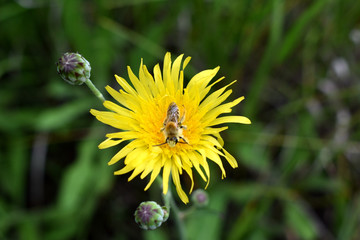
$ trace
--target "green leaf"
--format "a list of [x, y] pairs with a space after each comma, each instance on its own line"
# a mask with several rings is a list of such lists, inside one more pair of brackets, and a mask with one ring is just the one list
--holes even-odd
[[360, 195], [358, 195], [354, 200], [348, 207], [343, 216], [340, 227], [338, 237], [337, 239], [342, 240], [346, 240], [355, 239], [360, 233], [359, 227], [360, 215]]
[[40, 113], [36, 122], [36, 128], [40, 131], [49, 131], [61, 127], [68, 125], [73, 121], [76, 121], [77, 118], [90, 110], [93, 98], [85, 99], [74, 101], [62, 106], [55, 108], [46, 110]]
[[236, 202], [239, 204], [243, 204], [249, 201], [257, 198], [261, 198], [262, 196], [266, 195], [269, 189], [271, 189], [266, 185], [261, 183], [251, 182], [247, 182], [239, 183], [227, 181], [219, 185], [228, 196], [231, 200]]
[[163, 228], [166, 228], [167, 223], [163, 223], [163, 225], [161, 227], [154, 230], [147, 231], [139, 230], [140, 231], [143, 233], [144, 237], [145, 240], [165, 240], [172, 239], [164, 232]]
[[39, 236], [41, 236], [39, 227], [37, 221], [32, 221], [32, 219], [27, 219], [20, 224], [19, 229], [19, 234], [20, 238], [18, 239], [29, 240], [36, 240], [42, 237]]
[[294, 232], [298, 238], [306, 240], [316, 239], [318, 234], [316, 226], [314, 222], [308, 214], [304, 207], [299, 204], [295, 202], [287, 202], [285, 206], [285, 216], [288, 227]]
[[14, 2], [3, 5], [2, 5], [0, 9], [0, 23], [9, 19], [13, 17], [15, 17], [21, 14], [27, 10]]
[[[238, 213], [238, 215], [236, 219], [233, 223], [229, 232], [228, 237], [229, 240], [245, 239], [246, 235], [259, 230], [261, 220], [265, 217], [273, 201], [272, 197], [264, 197], [260, 199], [255, 199], [248, 202], [244, 207], [242, 211]], [[235, 214], [234, 212], [231, 214]]]
[[221, 189], [217, 189], [217, 190], [209, 192], [209, 206], [203, 211], [199, 211], [191, 215], [186, 219], [186, 223], [187, 235], [189, 239], [193, 240], [200, 239], [215, 240], [220, 239], [223, 220], [221, 216], [226, 211], [227, 200], [226, 196]]
[[307, 8], [301, 16], [296, 22], [284, 39], [282, 46], [279, 53], [278, 54], [278, 60], [279, 62], [283, 62], [292, 52], [295, 48], [298, 43], [302, 38], [302, 34], [304, 33], [304, 29], [310, 24], [311, 24], [314, 19], [324, 8], [324, 6], [330, 1], [324, 0], [319, 0], [317, 1], [313, 1], [311, 6]]

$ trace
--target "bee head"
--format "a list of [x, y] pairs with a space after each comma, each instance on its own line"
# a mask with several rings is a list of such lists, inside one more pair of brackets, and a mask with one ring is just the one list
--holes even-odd
[[175, 147], [175, 146], [178, 142], [178, 138], [174, 136], [175, 137], [168, 137], [166, 140], [166, 141], [170, 147]]

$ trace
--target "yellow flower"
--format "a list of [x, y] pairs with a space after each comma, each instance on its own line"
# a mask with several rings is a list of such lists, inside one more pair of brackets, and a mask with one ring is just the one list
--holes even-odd
[[[163, 182], [163, 194], [167, 193], [170, 174], [175, 185], [178, 194], [183, 203], [188, 203], [188, 197], [181, 187], [180, 176], [184, 170], [189, 176], [192, 183], [190, 194], [193, 188], [193, 167], [208, 185], [210, 178], [210, 172], [207, 159], [216, 163], [222, 171], [222, 179], [226, 174], [220, 156], [224, 157], [234, 169], [238, 166], [236, 160], [223, 147], [224, 142], [219, 133], [228, 128], [215, 126], [226, 123], [236, 123], [251, 124], [250, 120], [242, 116], [219, 116], [225, 113], [230, 113], [233, 107], [242, 101], [244, 96], [228, 103], [222, 103], [231, 95], [232, 90], [225, 90], [236, 81], [208, 95], [212, 86], [222, 80], [223, 77], [209, 85], [211, 81], [218, 71], [219, 67], [195, 74], [184, 89], [184, 70], [191, 57], [187, 57], [182, 63], [183, 55], [179, 55], [172, 64], [170, 53], [166, 53], [165, 58], [162, 73], [158, 64], [153, 68], [153, 77], [141, 61], [138, 78], [128, 66], [128, 73], [131, 85], [124, 79], [115, 75], [117, 81], [122, 88], [118, 91], [107, 85], [106, 89], [109, 93], [119, 104], [106, 100], [103, 104], [109, 111], [100, 111], [92, 109], [90, 112], [100, 121], [121, 131], [106, 134], [107, 139], [99, 145], [100, 149], [111, 147], [126, 141], [130, 141], [108, 162], [109, 166], [124, 158], [124, 167], [113, 174], [117, 175], [124, 174], [132, 171], [129, 182], [138, 174], [142, 180], [151, 173], [149, 182], [145, 188], [147, 190], [162, 170]], [[169, 105], [174, 102], [177, 106], [180, 114], [172, 120], [178, 120], [176, 129], [181, 137], [175, 146], [166, 143], [166, 135], [167, 129], [163, 129]]]

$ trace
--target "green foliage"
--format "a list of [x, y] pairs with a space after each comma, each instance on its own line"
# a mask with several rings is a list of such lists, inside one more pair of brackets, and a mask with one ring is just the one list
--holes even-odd
[[[360, 238], [360, 162], [359, 62], [360, 50], [360, 3], [348, 0], [289, 1], [279, 0], [262, 1], [256, 0], [171, 1], [149, 0], [129, 1], [102, 0], [84, 1], [78, 0], [52, 1], [48, 0], [20, 1], [0, 1], [0, 239], [176, 239], [174, 222], [171, 218], [158, 229], [151, 232], [142, 232], [134, 222], [133, 213], [140, 202], [150, 198], [148, 192], [143, 192], [144, 181], [127, 182], [127, 176], [113, 176], [114, 169], [106, 164], [117, 149], [98, 150], [97, 146], [104, 138], [105, 129], [88, 113], [90, 108], [103, 108], [87, 87], [67, 85], [56, 73], [56, 60], [66, 51], [80, 52], [92, 64], [91, 80], [102, 91], [106, 85], [114, 85], [114, 73], [126, 77], [126, 66], [130, 65], [136, 72], [142, 57], [150, 72], [155, 63], [161, 61], [166, 51], [193, 57], [185, 73], [188, 80], [195, 72], [221, 65], [220, 76], [226, 76], [225, 84], [237, 79], [232, 97], [244, 95], [245, 99], [236, 110], [236, 114], [248, 116], [254, 124], [246, 126], [231, 125], [224, 134], [225, 146], [239, 161], [239, 169], [227, 168], [227, 179], [220, 182], [220, 172], [213, 165], [209, 189], [210, 207], [188, 213], [189, 206], [180, 206], [184, 211], [188, 239], [339, 239], [348, 240]], [[203, 187], [201, 180], [197, 175], [197, 187]]]

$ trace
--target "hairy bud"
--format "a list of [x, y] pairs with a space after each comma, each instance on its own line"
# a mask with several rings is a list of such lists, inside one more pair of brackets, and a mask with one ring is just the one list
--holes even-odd
[[63, 79], [67, 82], [73, 85], [80, 85], [84, 83], [87, 79], [90, 79], [90, 75], [91, 67], [89, 62], [83, 57], [80, 54], [76, 53], [69, 53], [69, 52], [62, 55], [57, 63], [57, 71], [62, 78]]
[[192, 201], [193, 202], [195, 206], [200, 207], [204, 207], [208, 205], [209, 199], [208, 195], [205, 190], [200, 189], [198, 189], [193, 192], [191, 197]]
[[167, 220], [169, 215], [169, 211], [165, 208], [167, 207], [162, 207], [155, 202], [153, 201], [146, 201], [148, 202], [143, 202], [139, 205], [134, 214], [136, 223], [140, 226], [140, 228], [147, 230], [151, 229], [152, 230], [157, 228], [162, 225], [161, 224]]

